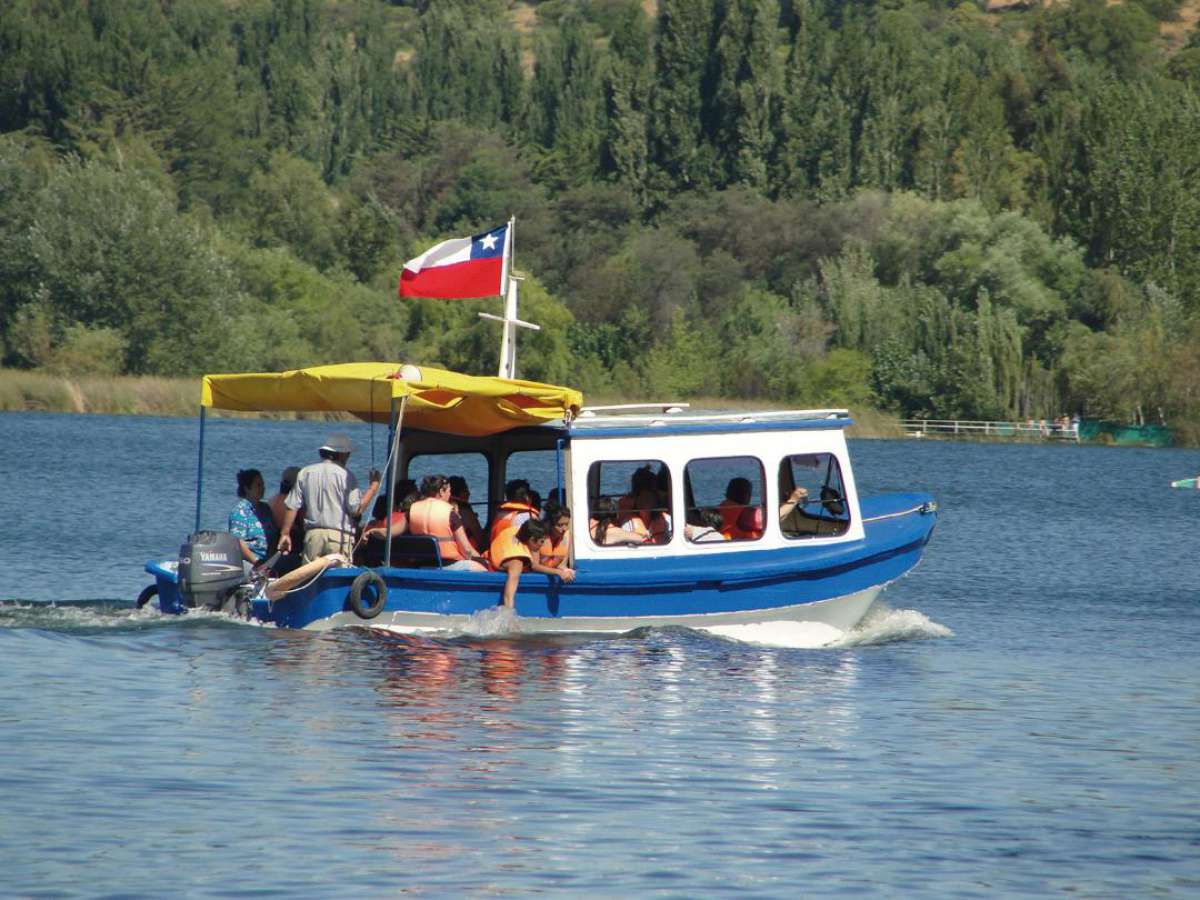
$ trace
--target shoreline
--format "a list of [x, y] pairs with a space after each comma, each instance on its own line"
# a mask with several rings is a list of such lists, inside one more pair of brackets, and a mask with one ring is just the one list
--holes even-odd
[[[153, 376], [94, 376], [79, 378], [42, 372], [0, 368], [0, 412], [39, 412], [93, 415], [124, 415], [194, 418], [199, 408], [198, 377], [172, 378]], [[854, 422], [847, 430], [848, 438], [891, 439], [906, 437], [897, 415], [861, 406], [850, 412]], [[314, 414], [277, 412], [273, 413], [214, 411], [209, 414], [218, 418], [325, 421], [357, 421], [356, 417], [343, 413]], [[717, 410], [786, 409], [784, 404], [740, 398], [702, 397], [688, 401], [692, 409]], [[590, 400], [599, 405], [633, 402], [625, 398], [597, 395]]]

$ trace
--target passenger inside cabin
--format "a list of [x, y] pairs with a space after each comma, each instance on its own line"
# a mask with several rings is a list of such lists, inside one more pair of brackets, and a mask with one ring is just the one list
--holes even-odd
[[693, 521], [685, 523], [685, 536], [689, 541], [697, 543], [710, 543], [723, 542], [730, 539], [722, 533], [723, 521], [721, 514], [715, 509], [696, 509], [692, 517]]
[[751, 540], [761, 538], [764, 528], [763, 516], [761, 507], [751, 504], [753, 493], [753, 487], [749, 479], [742, 477], [734, 477], [728, 483], [725, 497], [718, 506], [722, 521], [721, 532], [731, 540]]
[[451, 491], [449, 482], [443, 475], [430, 475], [423, 478], [420, 489], [420, 498], [411, 505], [408, 512], [409, 533], [417, 535], [430, 535], [437, 538], [441, 556], [448, 569], [470, 571], [486, 571], [485, 561], [472, 546], [466, 534], [461, 516], [450, 501]]
[[[408, 527], [407, 511], [418, 498], [415, 483], [406, 479], [397, 483], [393, 496], [393, 510], [391, 516], [392, 537], [404, 534]], [[363, 535], [368, 538], [379, 537], [386, 539], [388, 524], [388, 520], [386, 516], [387, 496], [378, 496], [375, 502], [371, 520], [364, 526]]]
[[[849, 527], [849, 517], [845, 498], [842, 492], [840, 469], [835, 458], [827, 454], [790, 456], [781, 463], [779, 485], [780, 496], [786, 498], [779, 507], [780, 527], [783, 535], [789, 538], [843, 535]], [[801, 481], [807, 482], [803, 487]]]
[[536, 517], [536, 512], [531, 502], [529, 482], [524, 479], [512, 479], [505, 485], [505, 499], [498, 507], [490, 528], [489, 545], [503, 530], [520, 525], [531, 517]]
[[247, 563], [254, 565], [265, 559], [274, 549], [278, 535], [270, 507], [262, 499], [265, 492], [265, 484], [260, 471], [255, 468], [237, 471], [237, 493], [239, 500], [229, 515], [227, 525], [228, 531], [238, 538], [243, 558]]
[[805, 508], [808, 497], [808, 491], [802, 487], [796, 487], [789, 494], [787, 498], [780, 506], [779, 513], [781, 531], [788, 536], [815, 533], [820, 521], [818, 517], [806, 515]]
[[648, 543], [664, 543], [669, 542], [672, 528], [671, 518], [659, 490], [659, 478], [647, 464], [635, 470], [631, 478], [631, 492], [622, 498], [621, 525], [624, 530]]
[[530, 571], [559, 577], [566, 582], [574, 581], [575, 571], [565, 565], [557, 568], [544, 565], [540, 558], [547, 540], [547, 530], [540, 520], [529, 518], [518, 527], [510, 527], [502, 531], [492, 543], [489, 552], [492, 569], [507, 573], [502, 596], [502, 605], [514, 609], [519, 579], [523, 572]]
[[[293, 488], [300, 469], [296, 466], [289, 466], [282, 471], [278, 492], [267, 501], [270, 508], [277, 532], [281, 532], [286, 519], [287, 511], [285, 504], [286, 498]], [[303, 518], [301, 514], [292, 525], [292, 546], [302, 546], [303, 538]]]
[[541, 551], [541, 561], [544, 565], [555, 568], [565, 567], [570, 553], [570, 528], [571, 514], [568, 507], [555, 503], [547, 502], [542, 522], [547, 531], [547, 539]]
[[448, 478], [451, 489], [451, 499], [463, 521], [463, 526], [472, 545], [478, 551], [483, 551], [485, 542], [484, 531], [479, 519], [470, 503], [471, 492], [466, 480], [463, 476], [453, 475]]
[[642, 541], [621, 527], [619, 523], [620, 515], [618, 502], [610, 497], [600, 497], [592, 504], [592, 515], [589, 521], [589, 533], [596, 544], [604, 545], [643, 543]]

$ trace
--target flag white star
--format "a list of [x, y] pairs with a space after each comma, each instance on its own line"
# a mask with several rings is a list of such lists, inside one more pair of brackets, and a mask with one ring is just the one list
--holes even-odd
[[482, 238], [480, 242], [485, 250], [493, 250], [497, 241], [497, 237], [493, 234], [489, 233]]

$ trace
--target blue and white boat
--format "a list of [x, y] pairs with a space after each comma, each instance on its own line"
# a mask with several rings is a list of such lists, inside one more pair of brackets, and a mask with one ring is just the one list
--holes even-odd
[[[841, 409], [693, 414], [683, 404], [588, 408], [572, 389], [511, 379], [468, 376], [441, 370], [385, 363], [362, 363], [267, 374], [205, 376], [202, 383], [201, 452], [206, 409], [343, 411], [389, 425], [389, 456], [384, 477], [385, 490], [394, 492], [398, 480], [448, 468], [443, 460], [475, 459], [487, 474], [481, 520], [494, 512], [509, 478], [539, 473], [541, 486], [557, 488], [572, 512], [570, 564], [578, 574], [573, 582], [532, 572], [521, 576], [515, 609], [522, 631], [622, 632], [645, 627], [680, 626], [706, 629], [785, 622], [818, 623], [846, 631], [857, 624], [882, 590], [916, 566], [936, 524], [936, 503], [923, 492], [859, 496], [844, 434], [852, 418]], [[245, 610], [253, 619], [287, 628], [319, 629], [360, 624], [414, 633], [469, 628], [472, 618], [499, 605], [504, 573], [450, 571], [441, 566], [435, 539], [405, 535], [394, 538], [375, 554], [377, 565], [327, 569], [311, 583], [272, 603], [256, 598]], [[656, 543], [598, 545], [588, 523], [599, 499], [626, 495], [633, 472], [650, 467], [669, 526]], [[693, 524], [703, 510], [728, 508], [727, 487], [736, 478], [750, 482], [742, 508], [756, 525], [731, 541]], [[178, 559], [147, 563], [163, 612], [184, 612], [194, 599], [181, 590]], [[809, 499], [789, 509], [785, 501], [801, 486]], [[196, 529], [200, 530], [200, 491], [198, 483]]]

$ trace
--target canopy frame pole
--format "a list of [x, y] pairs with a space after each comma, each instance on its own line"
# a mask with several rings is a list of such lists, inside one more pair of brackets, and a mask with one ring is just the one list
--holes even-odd
[[205, 439], [206, 407], [202, 405], [200, 407], [197, 476], [195, 522], [194, 531], [199, 531], [201, 524], [201, 506], [202, 502], [204, 447]]
[[390, 458], [388, 469], [388, 489], [386, 495], [386, 544], [384, 558], [384, 566], [388, 569], [391, 565], [391, 554], [392, 548], [394, 496], [400, 444], [401, 428], [407, 400], [407, 394], [401, 398], [399, 411], [397, 411], [395, 397], [391, 401], [391, 424], [392, 436]]
[[566, 506], [566, 499], [563, 474], [563, 456], [565, 443], [565, 439], [560, 437], [556, 441], [556, 486], [559, 492], [560, 505]]

